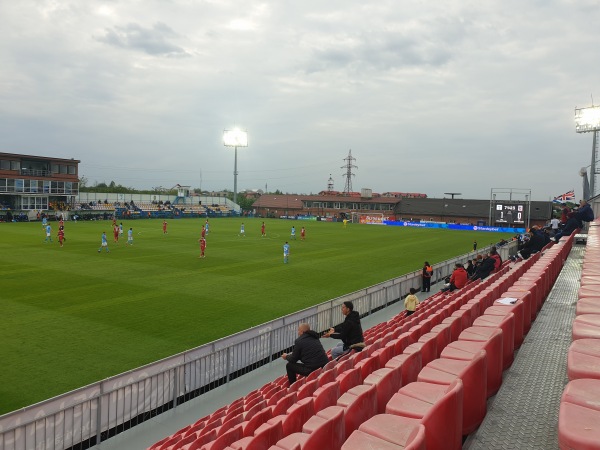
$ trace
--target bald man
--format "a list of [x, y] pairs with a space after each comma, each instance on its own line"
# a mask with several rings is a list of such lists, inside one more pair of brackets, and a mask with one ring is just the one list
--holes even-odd
[[286, 368], [289, 384], [293, 384], [296, 380], [298, 374], [307, 376], [313, 371], [323, 367], [329, 362], [329, 360], [321, 343], [319, 336], [315, 331], [311, 330], [309, 323], [301, 323], [298, 328], [298, 337], [295, 341], [292, 354], [283, 353], [281, 357], [288, 362]]

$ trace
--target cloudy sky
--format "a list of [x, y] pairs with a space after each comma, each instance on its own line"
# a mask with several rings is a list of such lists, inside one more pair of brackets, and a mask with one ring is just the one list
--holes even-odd
[[336, 190], [344, 190], [345, 159], [351, 149], [355, 162], [352, 190], [422, 192], [431, 197], [443, 197], [445, 192], [461, 192], [464, 198], [489, 198], [492, 187], [531, 190], [533, 200], [545, 200], [574, 188], [579, 198], [582, 191], [579, 169], [591, 163], [592, 135], [574, 133], [574, 108], [600, 104], [600, 61], [596, 56], [600, 35], [600, 8], [597, 0], [516, 0], [394, 1], [318, 0], [256, 2], [232, 0], [8, 0], [0, 2], [0, 151], [80, 159], [80, 172], [90, 183], [111, 181], [135, 188], [170, 187], [178, 183], [211, 190], [233, 189], [234, 150], [223, 146], [223, 130], [238, 126], [249, 131], [249, 147], [238, 150], [238, 189], [264, 189], [295, 193], [315, 193], [326, 189], [330, 174]]

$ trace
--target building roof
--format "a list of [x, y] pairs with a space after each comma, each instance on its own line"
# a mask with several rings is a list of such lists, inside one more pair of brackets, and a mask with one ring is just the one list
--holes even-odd
[[82, 161], [72, 158], [68, 159], [64, 158], [50, 157], [30, 155], [19, 154], [7, 153], [0, 153], [0, 158], [27, 159], [34, 159], [51, 161], [60, 162], [79, 163]]

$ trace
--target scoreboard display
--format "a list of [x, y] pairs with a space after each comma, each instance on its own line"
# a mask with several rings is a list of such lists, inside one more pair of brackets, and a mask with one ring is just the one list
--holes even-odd
[[496, 223], [513, 225], [511, 224], [520, 225], [524, 225], [526, 221], [525, 212], [525, 204], [521, 203], [496, 203], [495, 208], [495, 219]]

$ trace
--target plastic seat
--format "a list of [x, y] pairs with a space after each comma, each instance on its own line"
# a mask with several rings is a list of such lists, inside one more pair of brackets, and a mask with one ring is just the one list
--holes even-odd
[[353, 368], [346, 371], [339, 375], [336, 379], [340, 384], [340, 394], [344, 393], [353, 387], [358, 385], [362, 383], [362, 377], [360, 368]]
[[[487, 397], [489, 398], [497, 392], [502, 382], [502, 350], [501, 352], [502, 340], [500, 335], [491, 342], [485, 341], [476, 341], [460, 340], [449, 344], [442, 352], [442, 358], [465, 360], [469, 360], [473, 358], [475, 354], [482, 350], [486, 350], [486, 360], [487, 372], [486, 376], [487, 384]], [[499, 334], [502, 331], [498, 330]]]
[[463, 413], [462, 434], [467, 435], [474, 431], [482, 422], [486, 413], [487, 389], [486, 378], [487, 372], [485, 351], [482, 350], [474, 355], [471, 360], [463, 360], [440, 358], [433, 361], [421, 370], [418, 377], [418, 381], [446, 385], [450, 385], [457, 377], [463, 382]]
[[437, 357], [437, 345], [436, 338], [430, 336], [423, 342], [419, 342], [409, 345], [404, 351], [405, 354], [417, 352], [421, 353], [422, 364], [425, 365]]
[[404, 385], [416, 381], [418, 374], [422, 368], [422, 363], [421, 352], [409, 353], [408, 354], [404, 353], [393, 358], [386, 364], [386, 367], [391, 368], [401, 367], [402, 375], [402, 384]]
[[203, 450], [224, 450], [228, 446], [238, 440], [243, 438], [242, 429], [241, 423], [221, 435], [216, 437], [216, 439], [204, 445], [199, 449]]
[[580, 379], [568, 383], [561, 398], [558, 423], [558, 434], [559, 448], [564, 450], [571, 449], [596, 450], [600, 449], [600, 408], [600, 380]]
[[514, 349], [518, 349], [523, 343], [525, 331], [524, 324], [525, 305], [523, 301], [517, 299], [514, 304], [506, 305], [496, 303], [484, 311], [484, 315], [498, 315], [503, 316], [508, 312], [514, 313]]
[[600, 340], [596, 339], [581, 339], [573, 341], [568, 351], [567, 360], [567, 372], [569, 380], [585, 378], [592, 379], [600, 379]]
[[314, 403], [314, 399], [310, 397], [298, 401], [291, 406], [285, 414], [273, 417], [266, 423], [274, 423], [278, 421], [282, 422], [284, 436], [301, 431], [304, 423], [315, 414]]
[[343, 414], [344, 416], [344, 408], [335, 406], [331, 406], [319, 412], [308, 420], [303, 427], [302, 432], [294, 433], [285, 437], [277, 442], [271, 449], [294, 450], [322, 450], [326, 449], [335, 450], [340, 450], [345, 438]]
[[505, 316], [487, 315], [483, 315], [474, 321], [474, 327], [480, 327], [499, 328], [502, 330], [503, 342], [503, 370], [505, 370], [511, 366], [514, 360], [514, 333], [515, 323], [514, 314], [509, 312]]
[[275, 416], [283, 414], [297, 401], [297, 395], [295, 391], [284, 396], [280, 399], [278, 401], [272, 408], [272, 415]]
[[335, 405], [340, 394], [339, 390], [340, 390], [338, 381], [334, 381], [321, 386], [313, 393], [315, 411], [319, 411], [327, 407]]
[[574, 340], [586, 338], [600, 339], [600, 314], [585, 314], [576, 316], [572, 326], [572, 339]]
[[210, 432], [198, 436], [197, 439], [190, 444], [180, 447], [180, 450], [198, 450], [202, 448], [206, 444], [215, 440], [216, 438], [216, 430], [212, 429]]
[[374, 371], [381, 367], [380, 358], [376, 355], [372, 355], [356, 364], [355, 367], [360, 368], [361, 372], [361, 376], [363, 380]]
[[[449, 386], [418, 382], [411, 383], [401, 388], [399, 392], [392, 397], [386, 407], [386, 413], [419, 420], [425, 426], [426, 446], [427, 450], [460, 450], [462, 446], [462, 418], [463, 386], [460, 379], [456, 379]], [[366, 423], [358, 427], [362, 431], [368, 431]], [[375, 422], [372, 418], [369, 422]]]
[[308, 381], [302, 386], [298, 389], [297, 394], [297, 399], [300, 400], [304, 398], [311, 397], [317, 388], [318, 386], [318, 381], [315, 379], [311, 380], [313, 381]]
[[377, 395], [378, 413], [382, 413], [385, 412], [385, 406], [389, 400], [402, 386], [402, 367], [397, 367], [395, 368], [383, 368], [375, 371], [364, 380], [364, 384], [371, 385], [375, 385], [377, 390]]
[[284, 437], [283, 427], [281, 419], [270, 423], [268, 422], [260, 426], [255, 432], [253, 436], [248, 436], [229, 444], [229, 447], [234, 450], [265, 450], [276, 443]]
[[576, 315], [587, 314], [600, 314], [600, 296], [596, 297], [592, 297], [580, 298], [576, 306]]
[[451, 342], [457, 340], [459, 335], [463, 330], [462, 321], [460, 317], [456, 317], [450, 316], [442, 321], [442, 325], [446, 324], [450, 326]]
[[418, 420], [385, 414], [373, 417], [372, 421], [365, 422], [365, 428], [369, 431], [358, 430], [352, 433], [348, 439], [342, 446], [342, 450], [364, 450], [368, 449], [375, 450], [425, 450], [425, 428]]
[[351, 389], [337, 399], [337, 405], [345, 409], [344, 419], [345, 425], [346, 438], [363, 423], [377, 413], [377, 392], [376, 385], [369, 385], [361, 384]]

